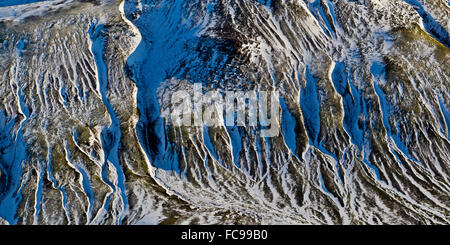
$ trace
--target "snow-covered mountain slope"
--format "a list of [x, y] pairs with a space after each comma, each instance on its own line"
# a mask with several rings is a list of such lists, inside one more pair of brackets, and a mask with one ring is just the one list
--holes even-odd
[[[339, 224], [450, 224], [450, 146], [449, 142], [450, 104], [449, 4], [442, 0], [267, 0], [124, 0], [60, 1], [19, 1], [15, 4], [0, 1], [0, 195], [0, 222], [14, 224]], [[261, 137], [261, 125], [229, 126], [222, 117], [216, 125], [178, 126], [168, 123], [164, 113], [171, 105], [170, 98], [179, 92], [192, 90], [194, 84], [202, 84], [204, 93], [212, 91], [222, 94], [232, 91], [277, 91], [281, 114], [273, 120], [281, 133], [274, 137]]]

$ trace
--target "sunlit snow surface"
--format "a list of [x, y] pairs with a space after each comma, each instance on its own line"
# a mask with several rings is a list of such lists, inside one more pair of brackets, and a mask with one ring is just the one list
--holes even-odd
[[[432, 0], [368, 0], [364, 1], [308, 0], [152, 0], [54, 1], [0, 0], [0, 179], [0, 224], [346, 224], [450, 224], [450, 145], [449, 141], [450, 109], [448, 2]], [[260, 135], [261, 126], [230, 126], [221, 121], [218, 127], [205, 126], [177, 127], [168, 123], [162, 112], [170, 106], [170, 96], [179, 91], [192, 92], [193, 85], [201, 83], [204, 93], [214, 90], [224, 94], [228, 91], [278, 91], [281, 114], [276, 119], [280, 134], [274, 137]]]

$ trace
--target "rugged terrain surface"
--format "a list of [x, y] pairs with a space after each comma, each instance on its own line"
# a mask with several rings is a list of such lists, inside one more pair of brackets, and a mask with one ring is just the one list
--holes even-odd
[[[0, 1], [0, 224], [329, 224], [450, 224], [450, 98], [449, 3], [443, 0], [186, 0], [62, 0], [37, 2], [32, 0]], [[161, 112], [167, 105], [166, 97], [195, 83], [202, 83], [206, 91], [214, 89], [220, 92], [257, 90], [278, 91], [280, 95], [279, 137], [260, 137], [260, 127], [229, 127], [222, 123], [213, 127], [178, 127], [165, 123]]]

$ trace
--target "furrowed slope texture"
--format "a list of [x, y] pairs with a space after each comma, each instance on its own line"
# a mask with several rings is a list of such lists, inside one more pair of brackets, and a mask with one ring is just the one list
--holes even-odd
[[[368, 0], [364, 1], [306, 0], [143, 0], [105, 1], [23, 1], [11, 6], [0, 1], [0, 218], [0, 223], [11, 224], [444, 224], [450, 223], [449, 65], [450, 61], [448, 17], [450, 10], [447, 0]], [[276, 121], [281, 133], [275, 137], [261, 137], [260, 126], [227, 126], [223, 119], [215, 126], [177, 127], [166, 122], [163, 113], [170, 105], [170, 96], [179, 91], [191, 91], [194, 83], [203, 84], [203, 91], [279, 91], [281, 112]]]

